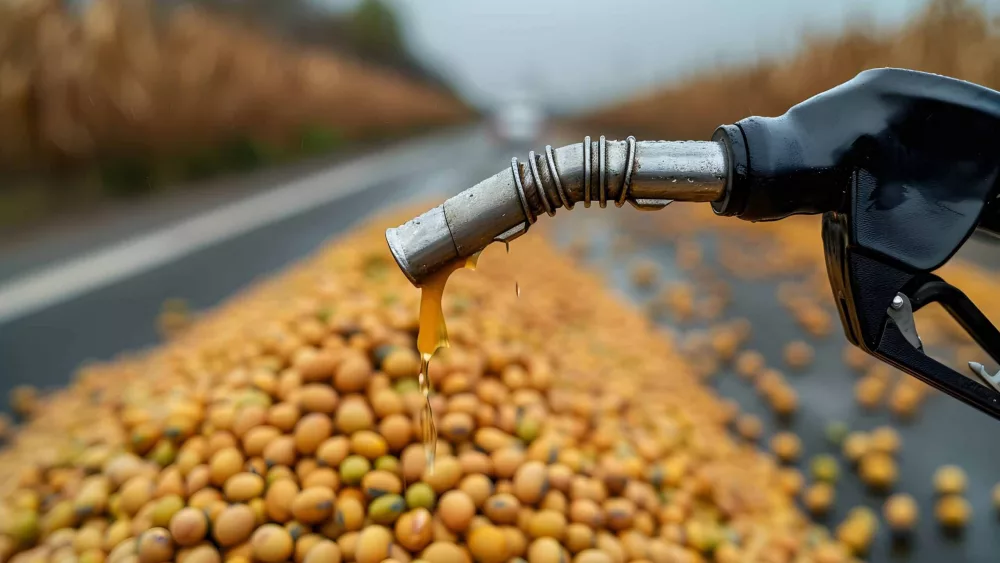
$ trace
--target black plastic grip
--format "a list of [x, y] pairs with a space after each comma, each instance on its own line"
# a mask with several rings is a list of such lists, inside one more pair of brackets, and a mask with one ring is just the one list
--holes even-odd
[[[752, 221], [776, 220], [790, 215], [841, 211], [851, 215], [851, 243], [919, 271], [931, 271], [945, 262], [974, 230], [986, 204], [997, 190], [1000, 167], [1000, 93], [974, 84], [938, 75], [899, 69], [877, 69], [863, 72], [850, 81], [796, 105], [779, 118], [751, 117], [736, 123], [745, 146], [746, 172], [731, 179], [729, 205], [716, 212]], [[716, 133], [734, 136], [733, 127]]]

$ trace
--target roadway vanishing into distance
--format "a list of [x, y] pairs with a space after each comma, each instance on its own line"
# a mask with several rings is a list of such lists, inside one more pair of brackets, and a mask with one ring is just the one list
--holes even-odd
[[5, 397], [12, 387], [26, 383], [44, 388], [65, 385], [78, 365], [85, 361], [109, 359], [120, 353], [152, 345], [159, 341], [155, 321], [164, 300], [182, 298], [196, 309], [209, 308], [259, 279], [272, 274], [315, 251], [327, 240], [395, 206], [422, 199], [442, 199], [509, 165], [509, 156], [495, 147], [479, 126], [405, 142], [324, 167], [314, 165], [274, 186], [260, 184], [274, 181], [275, 173], [233, 179], [211, 189], [224, 196], [191, 194], [186, 201], [154, 202], [103, 222], [75, 223], [55, 235], [38, 235], [39, 242], [25, 241], [13, 248], [0, 249], [0, 264], [17, 264], [0, 270], [0, 396]]

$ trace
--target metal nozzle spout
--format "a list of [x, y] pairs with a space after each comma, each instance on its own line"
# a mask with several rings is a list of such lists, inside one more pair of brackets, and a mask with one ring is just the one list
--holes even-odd
[[560, 206], [571, 210], [580, 201], [587, 207], [594, 201], [604, 208], [610, 200], [620, 208], [626, 201], [638, 209], [661, 209], [673, 201], [713, 202], [724, 198], [729, 175], [729, 166], [725, 145], [714, 141], [637, 141], [631, 137], [624, 141], [607, 141], [603, 136], [596, 142], [586, 141], [554, 149], [548, 145], [542, 155], [530, 152], [524, 164], [512, 158], [511, 167], [448, 199], [442, 204], [400, 226], [386, 230], [386, 239], [396, 261], [409, 280], [418, 287], [431, 275], [457, 260], [465, 259], [495, 241], [508, 242], [526, 232], [542, 213], [553, 215]]

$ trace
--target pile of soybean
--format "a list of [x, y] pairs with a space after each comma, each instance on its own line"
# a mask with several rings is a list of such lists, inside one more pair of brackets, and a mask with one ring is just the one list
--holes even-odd
[[728, 432], [737, 408], [713, 395], [676, 351], [670, 337], [537, 236], [519, 238], [509, 259], [501, 249], [487, 248], [478, 272], [460, 271], [450, 280], [444, 302], [452, 344], [432, 360], [433, 407], [440, 434], [433, 468], [428, 467], [419, 427], [418, 359], [415, 348], [419, 294], [398, 271], [385, 247], [382, 225], [374, 225], [331, 246], [282, 275], [254, 287], [197, 319], [159, 348], [81, 369], [67, 388], [48, 395], [21, 394], [26, 418], [0, 453], [0, 560], [18, 563], [39, 561], [118, 562], [415, 562], [446, 563], [522, 561], [533, 563], [842, 562], [855, 556], [795, 507], [802, 475]]

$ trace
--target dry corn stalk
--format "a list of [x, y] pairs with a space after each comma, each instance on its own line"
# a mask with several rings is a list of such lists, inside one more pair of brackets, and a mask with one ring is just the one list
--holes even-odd
[[188, 6], [174, 10], [162, 21], [155, 21], [148, 2], [136, 0], [94, 0], [77, 15], [55, 0], [6, 0], [0, 3], [0, 116], [6, 131], [0, 142], [0, 167], [36, 167], [58, 162], [86, 162], [102, 155], [132, 152], [160, 154], [195, 144], [206, 144], [237, 134], [280, 141], [307, 123], [328, 126], [351, 136], [373, 128], [404, 128], [453, 122], [467, 117], [467, 109], [449, 95], [409, 81], [389, 71], [373, 69], [326, 52], [296, 49]]
[[811, 40], [792, 59], [763, 62], [749, 68], [722, 70], [587, 116], [584, 120], [588, 125], [635, 134], [668, 135], [672, 138], [706, 138], [719, 123], [732, 123], [749, 115], [778, 116], [793, 105], [848, 80], [864, 69], [889, 66], [908, 68], [952, 76], [995, 88], [1000, 87], [1000, 31], [982, 8], [965, 0], [934, 0], [918, 18], [896, 32], [880, 30], [877, 35], [864, 28], [855, 28], [836, 38]]

